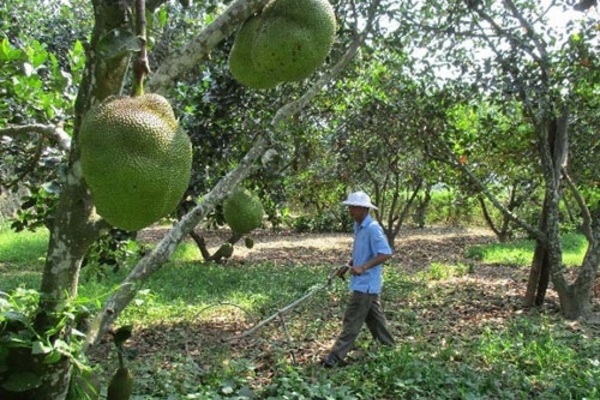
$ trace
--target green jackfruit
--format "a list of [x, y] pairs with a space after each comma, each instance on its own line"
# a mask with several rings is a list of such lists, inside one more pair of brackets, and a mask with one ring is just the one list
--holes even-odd
[[257, 27], [260, 23], [260, 19], [256, 17], [252, 17], [245, 23], [236, 36], [233, 46], [229, 55], [229, 66], [232, 74], [236, 80], [246, 86], [257, 89], [268, 89], [276, 86], [279, 82], [270, 75], [259, 72], [253, 65], [251, 51]]
[[224, 258], [229, 258], [233, 255], [234, 247], [231, 243], [225, 243], [220, 247], [219, 251], [221, 252], [221, 256]]
[[248, 236], [248, 237], [245, 238], [245, 245], [248, 249], [252, 249], [254, 245], [254, 241], [253, 238]]
[[260, 15], [253, 17], [247, 21], [237, 35], [229, 59], [230, 69], [234, 77], [242, 84], [256, 88], [270, 88], [283, 81], [295, 81], [304, 79], [312, 74], [324, 61], [331, 48], [335, 37], [336, 23], [333, 8], [327, 0], [275, 0], [268, 4]]
[[240, 234], [246, 234], [261, 226], [264, 212], [260, 199], [249, 191], [245, 189], [237, 189], [230, 197], [226, 199], [223, 205], [224, 218], [227, 223], [234, 232]]
[[261, 26], [257, 29], [252, 52], [255, 69], [280, 81], [296, 81], [304, 79], [311, 75], [324, 61], [334, 42], [336, 26], [335, 15], [332, 7], [327, 0], [277, 0], [263, 13]]
[[79, 138], [82, 174], [88, 186], [98, 214], [113, 226], [130, 231], [140, 230], [166, 216], [175, 209], [187, 188], [191, 175], [192, 149], [189, 137], [179, 126], [169, 102], [161, 96], [154, 94], [147, 94], [137, 97], [111, 97], [94, 107], [86, 114], [82, 123]]
[[133, 376], [128, 368], [119, 368], [114, 375], [111, 380], [108, 387], [107, 394], [107, 400], [127, 400], [130, 398], [133, 391], [133, 382], [134, 384]]

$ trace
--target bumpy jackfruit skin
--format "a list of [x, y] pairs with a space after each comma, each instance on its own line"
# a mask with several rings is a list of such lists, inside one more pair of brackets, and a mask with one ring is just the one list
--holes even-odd
[[107, 400], [129, 400], [133, 391], [133, 382], [134, 384], [133, 376], [128, 368], [119, 368], [113, 376], [109, 384], [107, 391]]
[[229, 258], [233, 255], [234, 247], [231, 243], [226, 243], [222, 245], [220, 249], [221, 249], [222, 253], [221, 253], [224, 258]]
[[150, 225], [174, 210], [188, 186], [191, 175], [192, 155], [191, 140], [179, 126], [169, 102], [161, 96], [154, 94], [146, 94], [138, 97], [111, 97], [91, 109], [82, 120], [79, 139], [81, 153], [80, 157], [83, 177], [88, 186], [98, 214], [113, 226], [134, 232]]
[[336, 23], [333, 8], [327, 0], [275, 0], [268, 4], [260, 15], [249, 20], [237, 35], [230, 56], [230, 69], [234, 77], [241, 83], [247, 86], [257, 88], [271, 88], [284, 81], [298, 81], [310, 76], [324, 61], [331, 48], [335, 37]]
[[261, 21], [258, 17], [251, 17], [243, 26], [237, 34], [232, 48], [228, 60], [231, 73], [237, 81], [246, 86], [257, 89], [269, 89], [274, 87], [280, 82], [269, 75], [259, 71], [254, 66], [251, 51], [256, 34], [256, 30]]
[[260, 199], [249, 191], [245, 189], [238, 189], [224, 202], [223, 207], [224, 216], [225, 220], [234, 233], [246, 234], [261, 226], [264, 212]]
[[257, 70], [281, 81], [296, 81], [305, 79], [313, 73], [324, 61], [332, 46], [335, 36], [336, 24], [334, 10], [327, 0], [276, 0], [261, 16], [262, 22], [257, 29], [252, 52], [254, 65]]

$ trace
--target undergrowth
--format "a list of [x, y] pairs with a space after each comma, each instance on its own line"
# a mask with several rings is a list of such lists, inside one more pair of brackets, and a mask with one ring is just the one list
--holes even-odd
[[[134, 330], [127, 349], [128, 363], [135, 376], [135, 399], [324, 399], [333, 400], [366, 399], [388, 400], [397, 399], [600, 399], [600, 343], [598, 325], [564, 321], [551, 298], [542, 310], [525, 311], [520, 308], [519, 291], [525, 283], [523, 279], [515, 279], [515, 267], [505, 269], [512, 279], [484, 276], [479, 273], [478, 265], [498, 259], [511, 259], [515, 247], [524, 252], [533, 249], [523, 244], [489, 245], [467, 250], [471, 255], [479, 254], [481, 259], [449, 265], [439, 260], [419, 274], [409, 275], [387, 264], [382, 299], [390, 327], [398, 342], [395, 348], [378, 347], [364, 328], [348, 358], [348, 365], [335, 369], [324, 369], [318, 364], [339, 332], [347, 293], [346, 283], [339, 280], [320, 290], [332, 265], [295, 265], [276, 262], [240, 265], [203, 264], [195, 256], [190, 244], [182, 244], [174, 258], [149, 280], [119, 319], [117, 325], [134, 324]], [[21, 279], [23, 271], [40, 276], [44, 251], [45, 236], [21, 236], [17, 241], [3, 231], [0, 235], [1, 291], [19, 287], [35, 287], [38, 278]], [[97, 309], [127, 273], [126, 266], [100, 281], [90, 280], [81, 284], [80, 301], [87, 300], [90, 309]], [[105, 369], [104, 386], [116, 361], [109, 342], [103, 342], [90, 352], [91, 359]], [[250, 335], [241, 336], [250, 328], [312, 290], [314, 295]], [[582, 252], [581, 242], [575, 237], [572, 244], [564, 244], [565, 251]]]

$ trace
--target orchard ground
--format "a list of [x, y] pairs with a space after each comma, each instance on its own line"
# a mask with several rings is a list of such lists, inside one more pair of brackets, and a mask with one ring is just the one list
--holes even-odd
[[[136, 373], [138, 389], [148, 394], [167, 381], [171, 387], [203, 382], [207, 385], [230, 374], [242, 374], [244, 380], [253, 390], [267, 387], [281, 372], [281, 364], [304, 368], [309, 376], [318, 376], [319, 359], [330, 347], [339, 331], [347, 294], [347, 283], [337, 280], [298, 306], [249, 335], [241, 337], [247, 330], [322, 283], [332, 267], [346, 263], [351, 252], [352, 238], [350, 234], [301, 234], [289, 232], [257, 231], [252, 234], [255, 246], [248, 250], [241, 239], [236, 245], [233, 257], [221, 264], [203, 265], [199, 251], [191, 240], [187, 241], [185, 261], [176, 261], [164, 266], [151, 286], [153, 294], [129, 306], [120, 323], [134, 323], [134, 334], [125, 346], [132, 351], [131, 362]], [[551, 321], [553, 336], [583, 339], [600, 337], [600, 302], [594, 298], [594, 315], [587, 321], [564, 321], [560, 315], [557, 295], [551, 288], [542, 309], [528, 310], [521, 307], [529, 268], [512, 264], [487, 264], [466, 256], [468, 248], [497, 242], [490, 231], [479, 229], [430, 228], [404, 230], [396, 237], [394, 257], [386, 264], [386, 279], [382, 298], [390, 326], [400, 347], [415, 348], [426, 346], [433, 352], [452, 349], [458, 361], [467, 358], [474, 341], [482, 340], [490, 331], [510, 337], [512, 329], [525, 321]], [[374, 346], [364, 328], [349, 359], [351, 365], [359, 366], [368, 361]], [[92, 359], [106, 365], [114, 365], [115, 353], [108, 336], [93, 350]], [[229, 231], [202, 232], [211, 251], [215, 251], [229, 236]], [[155, 243], [166, 233], [166, 229], [154, 228], [139, 232], [139, 243]], [[159, 397], [169, 391], [162, 388]]]

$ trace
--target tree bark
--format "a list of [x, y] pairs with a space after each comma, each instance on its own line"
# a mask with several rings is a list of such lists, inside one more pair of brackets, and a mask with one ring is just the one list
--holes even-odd
[[[114, 57], [108, 60], [98, 57], [94, 49], [104, 35], [114, 29], [123, 28], [126, 23], [124, 10], [110, 1], [94, 0], [95, 24], [90, 47], [87, 52], [86, 68], [75, 106], [75, 124], [66, 180], [62, 183], [62, 187], [53, 224], [51, 228], [45, 266], [43, 273], [41, 286], [42, 300], [35, 324], [36, 331], [45, 332], [54, 327], [62, 316], [60, 311], [64, 304], [77, 296], [78, 279], [82, 261], [87, 249], [99, 235], [101, 229], [108, 227], [94, 215], [94, 208], [81, 175], [77, 137], [83, 115], [93, 103], [120, 92], [129, 61], [129, 56]], [[32, 356], [34, 372], [41, 377], [42, 385], [28, 393], [28, 398], [34, 400], [64, 399], [68, 391], [71, 368], [71, 364], [66, 357], [54, 364], [44, 364]], [[50, 339], [63, 339], [68, 343], [72, 327], [68, 326]]]
[[541, 141], [540, 150], [546, 188], [545, 200], [541, 215], [541, 226], [546, 235], [546, 241], [537, 244], [535, 260], [537, 264], [532, 265], [532, 269], [539, 269], [539, 273], [531, 274], [528, 284], [528, 295], [532, 296], [530, 289], [537, 285], [537, 294], [534, 302], [539, 305], [543, 300], [550, 278], [559, 297], [562, 314], [568, 319], [575, 319], [587, 316], [591, 309], [591, 300], [594, 278], [598, 267], [597, 250], [595, 239], [591, 241], [583, 263], [576, 280], [570, 284], [566, 281], [562, 259], [562, 252], [560, 244], [559, 223], [559, 213], [560, 191], [562, 172], [567, 165], [568, 143], [568, 109], [564, 108], [559, 117], [555, 117], [547, 124], [548, 130], [538, 130]]

